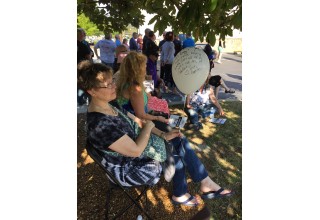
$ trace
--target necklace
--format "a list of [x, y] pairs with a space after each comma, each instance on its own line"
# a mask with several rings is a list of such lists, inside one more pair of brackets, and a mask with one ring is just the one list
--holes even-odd
[[[93, 104], [93, 106], [97, 109], [103, 110], [103, 113], [114, 116], [117, 116], [118, 114], [118, 112], [114, 110], [115, 109], [108, 104], [109, 108], [103, 108], [97, 105]], [[110, 113], [111, 111], [111, 115]]]

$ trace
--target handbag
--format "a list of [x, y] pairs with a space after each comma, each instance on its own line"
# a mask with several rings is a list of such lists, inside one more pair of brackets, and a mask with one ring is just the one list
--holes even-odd
[[[155, 127], [162, 131], [167, 132], [171, 131], [172, 129], [169, 124], [156, 120], [151, 121], [155, 124]], [[151, 114], [155, 116], [161, 116], [167, 119], [169, 118], [169, 114], [161, 112], [151, 111], [148, 113]]]

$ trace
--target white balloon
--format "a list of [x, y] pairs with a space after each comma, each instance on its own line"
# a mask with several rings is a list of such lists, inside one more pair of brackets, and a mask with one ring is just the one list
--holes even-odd
[[188, 47], [180, 51], [175, 58], [173, 62], [172, 69], [172, 76], [175, 83], [178, 89], [185, 94], [190, 94], [194, 92], [200, 88], [207, 78], [209, 73], [209, 60], [205, 52], [201, 49], [196, 48], [192, 47]]

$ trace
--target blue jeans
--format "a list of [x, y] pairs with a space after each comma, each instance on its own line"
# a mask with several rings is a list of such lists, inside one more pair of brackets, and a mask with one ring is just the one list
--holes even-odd
[[199, 114], [204, 118], [208, 116], [209, 116], [211, 109], [212, 106], [215, 113], [217, 111], [216, 107], [212, 104], [206, 104], [208, 105], [200, 106], [193, 106], [193, 108], [191, 109], [185, 108], [184, 110], [188, 116], [191, 124], [198, 124], [199, 122]]
[[183, 196], [187, 192], [186, 169], [194, 182], [200, 182], [208, 176], [208, 173], [203, 165], [191, 147], [186, 137], [181, 138], [177, 137], [172, 140], [171, 141], [174, 147], [174, 151], [173, 154], [175, 162], [175, 174], [173, 178], [173, 195], [177, 197]]

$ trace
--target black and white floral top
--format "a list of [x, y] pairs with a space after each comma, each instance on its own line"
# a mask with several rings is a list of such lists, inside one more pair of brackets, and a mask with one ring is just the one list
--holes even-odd
[[[133, 140], [135, 140], [139, 134], [141, 130], [135, 122], [129, 118], [123, 113], [117, 109], [118, 116], [113, 116], [104, 114], [97, 112], [91, 112], [87, 113], [87, 121], [88, 131], [87, 137], [89, 141], [93, 146], [107, 154], [116, 157], [126, 157], [122, 155], [109, 149], [109, 146], [115, 142], [124, 135], [126, 134]], [[159, 137], [151, 133], [147, 146], [141, 155], [162, 162], [166, 159], [166, 153], [164, 141]]]

